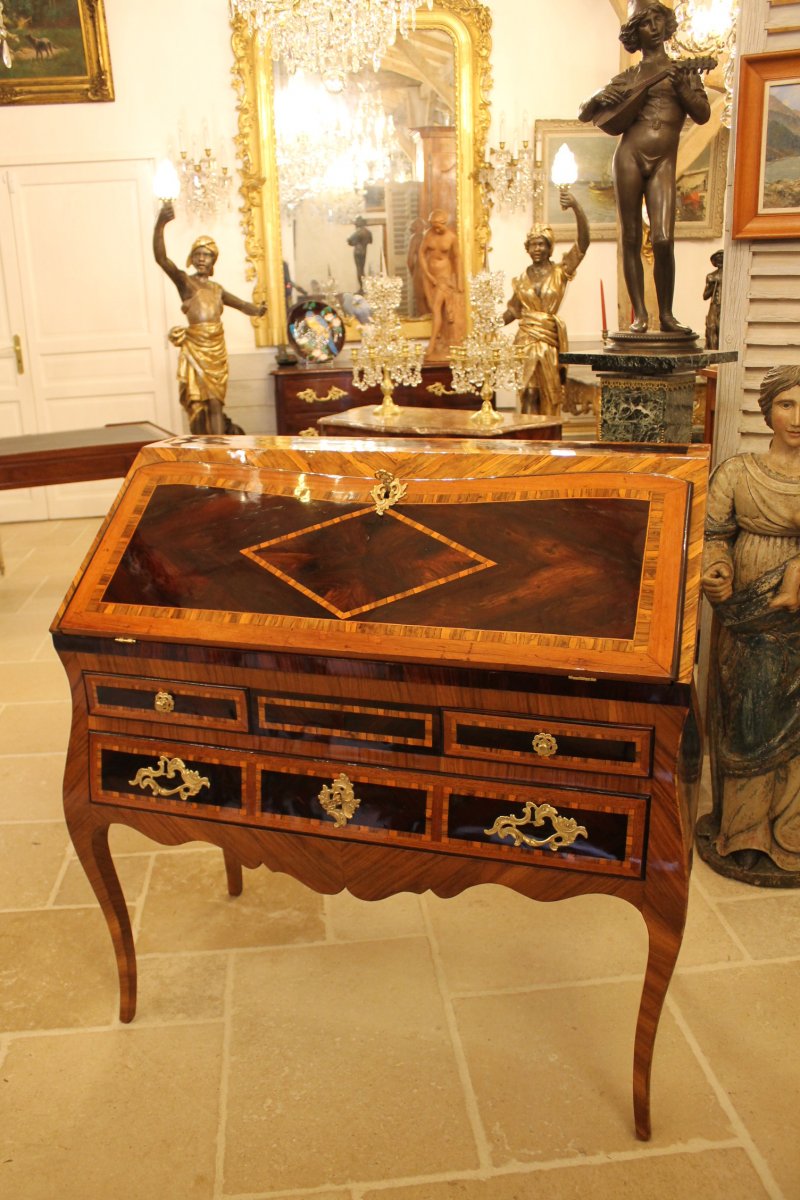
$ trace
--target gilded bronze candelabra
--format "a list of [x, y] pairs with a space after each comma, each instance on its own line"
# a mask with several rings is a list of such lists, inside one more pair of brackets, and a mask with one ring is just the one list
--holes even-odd
[[472, 330], [462, 345], [451, 347], [450, 360], [454, 391], [459, 392], [478, 391], [482, 399], [481, 409], [470, 419], [482, 427], [489, 427], [502, 421], [502, 417], [493, 406], [492, 397], [499, 387], [506, 387], [517, 391], [521, 386], [524, 356], [520, 348], [516, 347], [502, 334], [503, 273], [485, 270], [470, 278], [469, 285], [472, 319]]
[[392, 396], [394, 386], [399, 383], [413, 388], [421, 383], [421, 366], [425, 346], [404, 339], [397, 311], [400, 302], [402, 287], [402, 279], [381, 274], [364, 279], [365, 298], [372, 314], [370, 322], [363, 327], [361, 345], [352, 349], [353, 384], [361, 390], [380, 384], [383, 398], [382, 404], [374, 410], [374, 414], [389, 420], [401, 411]]

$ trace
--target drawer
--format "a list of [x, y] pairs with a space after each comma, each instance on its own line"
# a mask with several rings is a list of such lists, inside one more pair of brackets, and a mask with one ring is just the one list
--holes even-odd
[[381, 841], [411, 841], [419, 843], [429, 840], [433, 805], [433, 785], [422, 775], [365, 768], [349, 764], [326, 765], [311, 761], [293, 760], [291, 764], [279, 759], [258, 762], [257, 792], [261, 815], [271, 823], [309, 832], [337, 833], [349, 837], [374, 839], [379, 834]]
[[256, 700], [257, 732], [279, 742], [325, 741], [368, 743], [372, 748], [392, 750], [400, 747], [431, 751], [433, 747], [434, 714], [432, 710], [401, 709], [389, 706], [360, 703], [333, 702], [314, 697], [285, 696], [258, 694]]
[[86, 683], [90, 715], [141, 719], [146, 716], [148, 720], [173, 725], [207, 727], [246, 732], [248, 728], [246, 690], [156, 679], [95, 674], [86, 674]]
[[90, 788], [92, 802], [128, 805], [153, 810], [196, 814], [205, 811], [212, 815], [223, 813], [243, 813], [245, 806], [246, 762], [242, 755], [209, 747], [129, 738], [119, 739], [109, 735], [90, 734]]
[[442, 839], [444, 845], [488, 857], [583, 871], [592, 871], [637, 878], [642, 876], [645, 828], [649, 798], [553, 788], [501, 789], [461, 781], [444, 787]]
[[446, 754], [470, 758], [534, 763], [538, 766], [560, 769], [647, 777], [651, 771], [652, 728], [535, 717], [528, 718], [449, 711], [444, 714], [444, 749]]

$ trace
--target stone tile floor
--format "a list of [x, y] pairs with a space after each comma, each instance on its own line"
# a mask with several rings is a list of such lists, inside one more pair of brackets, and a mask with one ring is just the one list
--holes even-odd
[[342, 896], [321, 898], [285, 876], [246, 871], [243, 897], [228, 898], [220, 852], [194, 844], [167, 850], [120, 826], [111, 840], [135, 924], [141, 971], [139, 1016], [128, 1028], [117, 1023], [115, 970], [106, 927], [74, 856], [61, 817], [60, 780], [70, 722], [67, 684], [50, 644], [48, 625], [99, 523], [74, 520], [2, 527], [6, 574], [0, 581], [0, 1194], [12, 1200], [270, 1200], [512, 1200], [584, 1198], [791, 1200], [800, 1196], [800, 1038], [800, 892], [763, 892], [719, 878], [697, 861], [685, 942], [660, 1029], [653, 1069], [653, 1140], [645, 1146], [633, 1137], [630, 1092], [632, 1035], [645, 954], [644, 924], [633, 908], [610, 897], [586, 897], [540, 906], [495, 886], [475, 889], [451, 901], [405, 895], [372, 905]]

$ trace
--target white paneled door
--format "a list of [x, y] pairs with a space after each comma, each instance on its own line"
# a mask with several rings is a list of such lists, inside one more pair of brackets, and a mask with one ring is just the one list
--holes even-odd
[[[13, 236], [9, 236], [12, 226], [10, 199], [7, 184], [4, 178], [0, 183], [0, 437], [5, 438], [36, 431], [38, 427], [34, 406], [28, 352], [28, 340], [25, 326], [17, 258]], [[9, 492], [0, 492], [0, 521], [43, 519], [47, 517], [46, 497], [42, 489], [20, 489]]]
[[[148, 420], [170, 431], [182, 430], [170, 376], [162, 282], [151, 249], [154, 207], [151, 164], [140, 160], [9, 167], [4, 172], [0, 194], [0, 257], [3, 275], [0, 320], [0, 436], [90, 428], [118, 422]], [[102, 515], [118, 490], [118, 481], [103, 481], [30, 491], [0, 493], [0, 520]], [[19, 375], [13, 337], [17, 335], [25, 370]], [[10, 357], [4, 349], [9, 335]]]

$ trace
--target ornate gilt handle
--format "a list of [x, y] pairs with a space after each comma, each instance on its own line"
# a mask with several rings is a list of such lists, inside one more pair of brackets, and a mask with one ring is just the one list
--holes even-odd
[[348, 393], [333, 385], [324, 396], [320, 396], [313, 388], [308, 388], [297, 393], [297, 398], [304, 401], [309, 404], [320, 403], [326, 403], [347, 397]]
[[556, 739], [552, 734], [541, 732], [534, 736], [532, 743], [532, 747], [535, 753], [541, 757], [550, 757], [556, 754], [558, 749], [558, 744]]
[[[150, 788], [155, 795], [162, 797], [176, 796], [185, 801], [198, 794], [203, 787], [210, 787], [210, 782], [208, 778], [200, 775], [197, 771], [188, 768], [179, 757], [169, 758], [165, 755], [160, 755], [157, 767], [140, 767], [134, 778], [128, 781], [130, 785], [142, 788]], [[156, 781], [161, 778], [171, 781], [179, 775], [182, 782], [170, 788], [165, 788]]]
[[[515, 846], [523, 844], [533, 848], [545, 847], [554, 852], [574, 843], [578, 836], [589, 837], [586, 828], [578, 825], [575, 819], [562, 816], [549, 802], [537, 805], [532, 801], [527, 801], [521, 817], [511, 815], [498, 817], [491, 828], [483, 831], [489, 836], [496, 835], [502, 838], [512, 838]], [[550, 819], [554, 832], [546, 838], [539, 839], [520, 833], [520, 827], [529, 824], [535, 827], [542, 827], [546, 819]]]
[[155, 694], [154, 701], [154, 707], [157, 712], [164, 713], [170, 713], [174, 711], [175, 705], [174, 699], [171, 694], [165, 691], [159, 691]]
[[447, 388], [444, 383], [438, 382], [427, 385], [426, 390], [431, 393], [439, 397], [447, 395], [453, 395], [457, 394], [456, 390]]
[[318, 796], [319, 801], [326, 814], [332, 817], [336, 827], [343, 827], [353, 817], [361, 802], [355, 795], [352, 783], [346, 774], [341, 773], [328, 785], [323, 786]]

